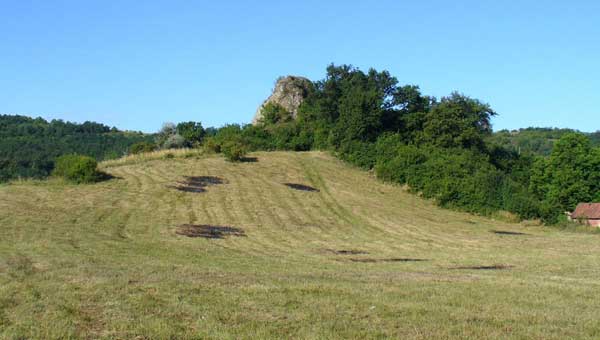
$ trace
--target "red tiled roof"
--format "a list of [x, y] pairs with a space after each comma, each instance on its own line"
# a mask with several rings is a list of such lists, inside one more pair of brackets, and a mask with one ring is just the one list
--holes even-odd
[[600, 203], [581, 203], [577, 205], [576, 210], [572, 213], [571, 217], [575, 219], [581, 219], [579, 218], [588, 219], [600, 219]]

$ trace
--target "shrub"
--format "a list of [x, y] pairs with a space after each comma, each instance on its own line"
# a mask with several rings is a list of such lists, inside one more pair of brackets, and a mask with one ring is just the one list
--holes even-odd
[[130, 154], [137, 154], [151, 152], [155, 150], [157, 148], [156, 144], [148, 142], [140, 142], [133, 144], [130, 148]]
[[239, 162], [243, 160], [247, 152], [245, 146], [241, 142], [235, 141], [226, 141], [221, 148], [221, 150], [226, 159], [233, 162]]
[[73, 154], [71, 155], [64, 155], [57, 158], [54, 170], [53, 175], [64, 178], [72, 182], [79, 183], [90, 183], [99, 181], [102, 177], [100, 172], [97, 169], [97, 161], [91, 157]]
[[177, 134], [181, 135], [184, 139], [187, 146], [192, 146], [196, 144], [201, 142], [205, 135], [205, 131], [200, 122], [195, 122], [189, 121], [191, 122], [184, 122], [177, 124], [176, 128]]
[[340, 147], [338, 152], [340, 157], [344, 160], [354, 164], [364, 169], [372, 169], [376, 162], [375, 144], [358, 141], [351, 141]]
[[169, 136], [163, 144], [162, 147], [165, 149], [167, 149], [182, 148], [186, 146], [186, 140], [182, 136], [178, 134], [174, 134], [174, 135]]
[[204, 139], [202, 146], [204, 150], [208, 153], [220, 153], [221, 151], [221, 145], [216, 141], [214, 137], [208, 137]]
[[155, 141], [157, 145], [162, 146], [170, 136], [175, 135], [177, 132], [176, 126], [175, 124], [170, 122], [165, 122], [167, 123], [163, 123], [162, 127], [157, 133], [155, 137]]
[[290, 112], [286, 110], [283, 106], [270, 102], [261, 109], [262, 116], [259, 122], [264, 125], [270, 125], [279, 123], [290, 122], [293, 118]]

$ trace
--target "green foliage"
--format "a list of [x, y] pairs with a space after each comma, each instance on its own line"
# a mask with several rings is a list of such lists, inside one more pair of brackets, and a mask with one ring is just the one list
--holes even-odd
[[75, 183], [91, 183], [99, 181], [102, 177], [100, 172], [97, 169], [97, 161], [91, 157], [73, 154], [69, 155], [64, 155], [57, 158], [56, 162], [56, 166], [53, 172], [54, 175]]
[[302, 117], [301, 121], [313, 121], [322, 127], [329, 127], [330, 131], [328, 138], [328, 144], [335, 148], [352, 141], [373, 142], [385, 128], [384, 123], [385, 119], [389, 119], [389, 112], [394, 105], [393, 95], [396, 90], [397, 80], [386, 71], [378, 72], [372, 69], [365, 73], [355, 68], [346, 65], [338, 67], [331, 65], [327, 68], [327, 76], [325, 80], [317, 83], [315, 93], [308, 98], [298, 112]]
[[176, 124], [169, 122], [165, 122], [167, 123], [164, 123], [159, 131], [156, 135], [155, 140], [156, 144], [161, 148], [165, 148], [165, 143], [166, 143], [168, 139], [177, 134]]
[[221, 151], [227, 160], [233, 162], [238, 162], [242, 161], [247, 153], [247, 149], [242, 143], [238, 141], [231, 140], [224, 143], [221, 148]]
[[377, 150], [378, 158], [375, 168], [376, 173], [379, 178], [397, 183], [409, 185], [413, 191], [421, 193], [424, 197], [435, 199], [440, 205], [478, 213], [490, 214], [494, 211], [505, 210], [515, 213], [524, 218], [536, 217], [538, 210], [535, 199], [523, 186], [495, 167], [488, 160], [487, 156], [476, 151], [462, 148], [446, 149], [433, 146], [423, 147], [399, 144], [398, 136], [388, 136], [379, 142]]
[[548, 207], [552, 207], [560, 213], [573, 210], [579, 202], [591, 202], [597, 199], [600, 191], [600, 148], [592, 148], [589, 137], [579, 133], [570, 133], [564, 135], [556, 142], [549, 158], [540, 158], [533, 164], [530, 187], [533, 193]]
[[132, 144], [144, 141], [148, 142], [152, 141], [153, 136], [135, 132], [123, 132], [98, 123], [88, 122], [78, 124], [56, 120], [49, 122], [41, 118], [31, 118], [23, 116], [0, 115], [0, 182], [16, 178], [42, 178], [47, 176], [52, 172], [56, 158], [62, 155], [75, 153], [89, 156], [99, 161], [115, 158], [127, 154]]
[[234, 140], [239, 140], [242, 138], [243, 130], [241, 126], [237, 124], [228, 124], [220, 128], [219, 128], [214, 137], [215, 142], [221, 145], [227, 141]]
[[144, 142], [139, 142], [132, 145], [129, 152], [131, 154], [137, 154], [151, 152], [156, 150], [157, 148], [156, 144], [155, 144], [151, 142], [143, 141]]
[[261, 112], [262, 116], [259, 123], [265, 125], [269, 125], [288, 122], [292, 120], [292, 116], [290, 112], [286, 110], [283, 106], [270, 102], [262, 108]]
[[208, 153], [220, 153], [221, 151], [221, 145], [216, 141], [214, 137], [208, 137], [204, 139], [202, 146], [204, 150]]
[[191, 147], [200, 143], [204, 137], [205, 131], [200, 123], [192, 122], [187, 122], [176, 124], [168, 122], [163, 124], [162, 128], [156, 135], [156, 144], [163, 149], [174, 149], [178, 148]]
[[360, 167], [364, 169], [371, 169], [375, 165], [376, 161], [376, 152], [375, 154], [376, 145], [372, 143], [357, 141], [349, 141], [341, 146], [339, 149], [339, 154], [342, 159]]
[[175, 134], [171, 135], [164, 141], [162, 145], [163, 149], [174, 149], [186, 147], [187, 145], [185, 138], [178, 134]]
[[[527, 128], [512, 131], [502, 130], [494, 133], [487, 138], [488, 143], [497, 145], [509, 150], [516, 152], [523, 155], [548, 156], [551, 154], [554, 144], [563, 136], [567, 134], [577, 132], [571, 129], [543, 128]], [[600, 146], [600, 132], [590, 134], [586, 134], [590, 139], [593, 146]]]
[[190, 121], [188, 122], [184, 122], [177, 124], [176, 129], [177, 134], [183, 137], [186, 146], [190, 147], [195, 145], [201, 143], [205, 135], [205, 130], [200, 122], [194, 122]]
[[443, 98], [439, 104], [433, 106], [431, 110], [424, 115], [423, 130], [421, 134], [422, 142], [445, 148], [453, 148], [455, 147], [484, 149], [484, 136], [491, 134], [491, 124], [490, 119], [497, 114], [488, 105], [476, 100], [457, 93], [453, 93], [448, 97]]

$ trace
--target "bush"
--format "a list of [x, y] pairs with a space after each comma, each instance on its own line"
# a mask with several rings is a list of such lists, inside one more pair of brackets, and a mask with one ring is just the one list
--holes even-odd
[[242, 143], [235, 141], [229, 141], [225, 142], [221, 148], [221, 151], [227, 160], [234, 162], [239, 162], [243, 160], [247, 152], [246, 147]]
[[189, 121], [191, 122], [184, 122], [177, 124], [176, 128], [177, 134], [181, 135], [185, 139], [186, 146], [190, 147], [195, 145], [201, 142], [205, 135], [205, 131], [200, 122], [195, 122]]
[[162, 147], [165, 149], [169, 149], [182, 148], [186, 146], [186, 140], [182, 136], [178, 134], [174, 134], [174, 135], [169, 136], [163, 144]]
[[137, 154], [151, 152], [155, 150], [157, 148], [156, 144], [148, 142], [140, 142], [133, 144], [130, 148], [130, 154]]
[[204, 150], [208, 153], [220, 153], [221, 151], [221, 145], [216, 141], [214, 137], [208, 137], [204, 139], [202, 146]]
[[350, 141], [344, 145], [339, 148], [338, 154], [342, 159], [360, 167], [367, 170], [372, 169], [376, 162], [375, 144], [358, 141]]
[[73, 154], [69, 155], [60, 156], [56, 161], [53, 175], [64, 178], [72, 182], [79, 183], [91, 183], [99, 181], [102, 177], [100, 172], [97, 169], [97, 161], [91, 157]]
[[279, 123], [283, 123], [291, 121], [293, 118], [290, 112], [286, 110], [283, 106], [270, 102], [263, 106], [261, 110], [262, 117], [260, 118], [259, 123], [265, 125], [271, 125]]

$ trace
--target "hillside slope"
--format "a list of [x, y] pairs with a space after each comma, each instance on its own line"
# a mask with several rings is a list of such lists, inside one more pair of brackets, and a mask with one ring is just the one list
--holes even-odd
[[[0, 338], [194, 338], [366, 338], [389, 337], [412, 338], [596, 338], [600, 335], [598, 286], [600, 243], [596, 235], [509, 224], [442, 209], [396, 187], [379, 182], [365, 172], [347, 166], [324, 153], [253, 153], [254, 161], [234, 165], [216, 157], [158, 160], [105, 167], [116, 179], [93, 185], [75, 186], [56, 181], [11, 183], [0, 188]], [[320, 191], [294, 190], [283, 183], [305, 184]], [[214, 225], [210, 230], [194, 229], [190, 225]], [[177, 234], [195, 232], [209, 237], [189, 237]], [[195, 192], [200, 184], [207, 184], [203, 192]]]

